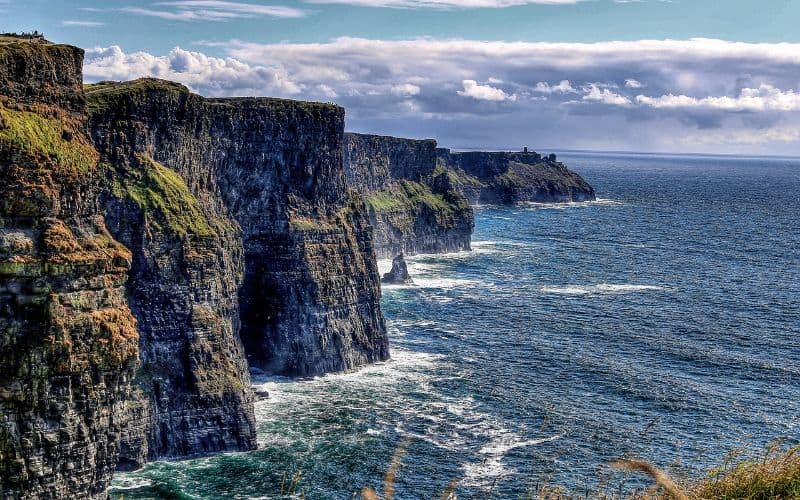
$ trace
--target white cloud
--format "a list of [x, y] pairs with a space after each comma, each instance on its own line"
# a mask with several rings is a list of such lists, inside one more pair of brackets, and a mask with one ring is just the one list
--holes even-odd
[[605, 104], [621, 106], [627, 106], [632, 104], [631, 100], [627, 97], [623, 96], [612, 91], [608, 88], [602, 88], [595, 84], [591, 84], [585, 88], [585, 93], [582, 98], [584, 101], [588, 101]]
[[546, 82], [538, 82], [534, 88], [534, 91], [542, 93], [552, 94], [553, 93], [577, 93], [578, 91], [573, 88], [569, 80], [561, 80], [559, 84], [555, 85], [550, 85]]
[[83, 27], [88, 28], [99, 27], [104, 26], [105, 23], [93, 21], [81, 20], [65, 20], [61, 22], [61, 26], [68, 27]]
[[[530, 135], [551, 145], [579, 148], [658, 149], [673, 135], [690, 138], [694, 134], [727, 133], [745, 135], [772, 127], [800, 127], [798, 76], [800, 72], [800, 43], [741, 43], [707, 39], [587, 43], [543, 43], [422, 39], [388, 41], [341, 37], [325, 43], [284, 43], [262, 44], [235, 41], [208, 43], [229, 57], [219, 58], [177, 48], [165, 55], [152, 55], [144, 52], [126, 53], [118, 47], [88, 50], [86, 60], [87, 80], [126, 79], [148, 75], [176, 80], [201, 93], [213, 96], [240, 95], [270, 95], [316, 100], [334, 100], [347, 108], [348, 126], [377, 133], [439, 136], [449, 146], [490, 145], [497, 147], [531, 143]], [[632, 74], [638, 83], [646, 82], [646, 91], [635, 87]], [[599, 82], [619, 82], [619, 86]]]
[[343, 4], [367, 7], [410, 8], [466, 9], [483, 8], [503, 8], [515, 6], [534, 4], [547, 5], [565, 5], [576, 4], [585, 0], [305, 0], [311, 3], [324, 4]]
[[737, 97], [721, 96], [712, 96], [700, 98], [670, 94], [657, 97], [651, 97], [640, 95], [636, 97], [636, 103], [657, 108], [706, 108], [730, 111], [748, 111], [752, 112], [767, 111], [800, 111], [800, 93], [793, 90], [784, 91], [768, 84], [762, 84], [757, 88], [743, 88]]
[[210, 96], [237, 95], [295, 95], [302, 91], [303, 87], [291, 80], [284, 70], [258, 65], [250, 65], [231, 58], [213, 58], [198, 52], [190, 52], [177, 47], [164, 56], [154, 56], [144, 52], [124, 53], [120, 47], [113, 46], [106, 48], [87, 49], [84, 64], [84, 76], [90, 81], [107, 79], [118, 80], [127, 80], [148, 76], [172, 80], [186, 85], [194, 90]]
[[297, 18], [306, 16], [306, 11], [290, 7], [273, 5], [265, 5], [217, 0], [176, 0], [152, 3], [150, 7], [141, 7], [131, 6], [123, 7], [119, 10], [127, 13], [178, 21], [224, 21], [241, 18], [267, 17], [290, 18]]
[[480, 85], [474, 80], [462, 80], [463, 90], [459, 90], [457, 93], [462, 96], [469, 97], [479, 100], [496, 101], [516, 100], [516, 96], [507, 94], [506, 92], [501, 89], [487, 85]]
[[412, 96], [419, 95], [421, 91], [420, 87], [413, 84], [408, 83], [396, 85], [391, 88], [391, 92], [396, 95], [405, 96]]
[[626, 88], [635, 89], [640, 89], [644, 87], [644, 84], [635, 79], [629, 78], [625, 80], [625, 86]]

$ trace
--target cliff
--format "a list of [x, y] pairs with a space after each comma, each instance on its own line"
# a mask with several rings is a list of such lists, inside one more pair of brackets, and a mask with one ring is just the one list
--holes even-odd
[[187, 90], [179, 85], [162, 83], [163, 93], [152, 92], [147, 85], [131, 85], [124, 90], [115, 85], [96, 85], [87, 87], [87, 100], [94, 143], [106, 167], [103, 205], [109, 230], [134, 253], [127, 287], [130, 305], [139, 322], [141, 362], [134, 381], [136, 387], [128, 407], [128, 420], [122, 442], [119, 469], [131, 469], [153, 459], [229, 450], [247, 450], [256, 447], [252, 391], [244, 351], [239, 335], [240, 325], [237, 292], [243, 277], [244, 262], [241, 232], [222, 203], [214, 178], [193, 155], [194, 151], [181, 147], [173, 152], [188, 160], [172, 169], [154, 159], [153, 142], [161, 140], [148, 134], [149, 116], [136, 116], [128, 97], [134, 95], [153, 106], [165, 106]]
[[347, 184], [342, 159], [344, 111], [336, 106], [271, 99], [203, 99], [177, 84], [150, 79], [83, 86], [81, 80], [82, 50], [39, 39], [0, 36], [0, 416], [0, 498], [101, 498], [115, 468], [136, 468], [150, 459], [255, 448], [255, 426], [248, 365], [279, 374], [307, 376], [337, 371], [388, 358], [388, 341], [380, 304], [380, 288], [367, 205]]
[[[230, 292], [231, 282], [211, 288], [220, 292], [211, 310], [231, 311], [219, 320], [235, 325], [237, 303], [243, 347], [250, 365], [275, 374], [307, 376], [342, 370], [388, 358], [388, 342], [380, 304], [379, 277], [373, 254], [371, 229], [364, 203], [348, 189], [342, 165], [343, 109], [330, 105], [263, 98], [206, 99], [188, 92], [184, 87], [156, 80], [139, 80], [134, 82], [98, 84], [88, 91], [93, 137], [106, 158], [118, 169], [126, 170], [124, 157], [129, 164], [148, 162], [183, 179], [205, 221], [194, 232], [207, 232], [218, 246], [206, 249], [223, 267], [221, 274], [233, 276], [242, 269], [238, 295]], [[185, 221], [198, 219], [190, 215], [176, 221], [175, 228], [186, 227]], [[236, 304], [222, 304], [226, 297], [237, 297]], [[148, 295], [142, 303], [153, 304], [154, 298]], [[208, 290], [208, 285], [200, 283], [196, 290]]]
[[97, 207], [100, 192], [98, 155], [87, 138], [81, 77], [82, 50], [35, 39], [0, 37], [0, 416], [0, 495], [4, 498], [105, 498], [104, 490], [115, 467], [122, 428], [122, 411], [136, 363], [138, 340], [136, 321], [126, 301], [124, 285], [132, 254], [111, 236]]
[[448, 177], [436, 171], [436, 142], [432, 140], [418, 140], [381, 136], [346, 133], [344, 144], [344, 163], [348, 182], [366, 198], [370, 220], [374, 228], [375, 250], [378, 258], [391, 258], [399, 254], [437, 253], [468, 250], [474, 225], [474, 216], [467, 200], [450, 181]]
[[594, 189], [576, 173], [570, 170], [553, 155], [544, 157], [536, 152], [452, 152], [447, 149], [441, 148], [436, 150], [438, 171], [447, 175], [451, 181], [469, 200], [473, 204], [510, 204], [520, 202], [532, 202], [553, 203], [587, 201], [596, 199]]

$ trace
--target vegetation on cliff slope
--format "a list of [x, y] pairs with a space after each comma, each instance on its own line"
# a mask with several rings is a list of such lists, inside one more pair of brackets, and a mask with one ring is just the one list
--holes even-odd
[[413, 207], [424, 205], [436, 212], [441, 211], [449, 214], [456, 210], [454, 206], [446, 200], [442, 195], [432, 192], [430, 188], [424, 184], [413, 181], [403, 180], [398, 183], [381, 191], [369, 195], [366, 199], [368, 205], [373, 211], [385, 213], [403, 209], [407, 207]]
[[468, 187], [475, 188], [481, 188], [486, 186], [486, 184], [480, 181], [478, 178], [468, 174], [462, 170], [456, 170], [437, 161], [437, 163], [432, 176], [437, 177], [442, 174], [446, 174], [453, 185], [458, 188]]
[[85, 175], [97, 164], [98, 156], [94, 148], [79, 134], [75, 133], [75, 125], [69, 117], [53, 117], [29, 111], [10, 109], [0, 102], [0, 145], [19, 150], [28, 157], [37, 158], [54, 166], [63, 172], [72, 176]]
[[172, 170], [144, 155], [137, 155], [137, 159], [140, 169], [129, 169], [113, 183], [112, 192], [117, 198], [131, 200], [138, 205], [148, 219], [158, 226], [165, 225], [172, 233], [182, 236], [189, 234], [197, 236], [211, 236], [215, 234], [201, 209], [198, 201], [179, 174]]
[[121, 98], [133, 96], [133, 102], [143, 101], [151, 91], [158, 90], [166, 92], [172, 98], [177, 99], [181, 96], [189, 93], [189, 89], [182, 84], [153, 78], [141, 78], [136, 80], [120, 82], [112, 81], [104, 81], [93, 84], [85, 84], [84, 89], [88, 114], [101, 113], [117, 107]]

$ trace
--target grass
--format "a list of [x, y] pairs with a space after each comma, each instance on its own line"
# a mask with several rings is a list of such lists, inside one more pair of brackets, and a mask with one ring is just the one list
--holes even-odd
[[463, 186], [479, 188], [485, 187], [485, 184], [476, 177], [470, 175], [463, 171], [457, 170], [438, 162], [433, 173], [433, 178], [443, 173], [446, 173], [453, 184], [457, 186]]
[[84, 175], [89, 173], [97, 164], [98, 156], [94, 148], [86, 142], [80, 133], [74, 133], [62, 119], [44, 116], [33, 112], [9, 109], [0, 103], [0, 145], [22, 151], [25, 155], [40, 158], [56, 165], [61, 169], [74, 176]]
[[781, 498], [786, 499], [800, 498], [800, 446], [794, 446], [784, 450], [776, 443], [767, 447], [762, 456], [741, 459], [741, 453], [732, 453], [722, 466], [711, 471], [706, 478], [691, 485], [688, 491], [691, 498], [738, 499], [748, 499], [755, 500]]
[[404, 180], [389, 188], [370, 195], [366, 199], [368, 205], [374, 211], [383, 213], [415, 206], [424, 205], [436, 212], [444, 212], [449, 213], [453, 211], [454, 207], [440, 195], [432, 192], [428, 186], [418, 182]]
[[180, 236], [192, 235], [206, 237], [215, 234], [208, 221], [202, 212], [198, 201], [179, 174], [145, 155], [138, 155], [137, 159], [141, 169], [129, 170], [123, 178], [115, 181], [112, 190], [113, 195], [121, 199], [129, 199], [136, 203], [154, 223], [160, 226], [165, 225], [171, 232]]
[[159, 90], [165, 91], [175, 98], [189, 93], [189, 89], [182, 84], [153, 78], [141, 78], [136, 80], [122, 82], [110, 81], [104, 81], [92, 84], [84, 84], [84, 91], [86, 98], [87, 111], [91, 114], [101, 113], [109, 109], [114, 109], [121, 97], [128, 96], [138, 96], [143, 99], [148, 92]]
[[[645, 491], [636, 490], [627, 492], [598, 491], [575, 494], [559, 486], [552, 486], [546, 481], [530, 486], [524, 498], [528, 500], [575, 500], [579, 499], [626, 500], [764, 500], [772, 499], [787, 500], [800, 498], [800, 445], [787, 448], [772, 443], [759, 457], [743, 458], [743, 452], [731, 453], [721, 466], [712, 470], [701, 479], [679, 481], [642, 459], [619, 459], [607, 464], [612, 468], [626, 472], [643, 474], [649, 477], [653, 484]], [[361, 490], [361, 500], [393, 500], [398, 471], [410, 443], [405, 438], [397, 448], [384, 477], [383, 497], [370, 487]], [[457, 481], [452, 481], [439, 498], [443, 500], [455, 499]], [[494, 498], [490, 491], [485, 498]]]

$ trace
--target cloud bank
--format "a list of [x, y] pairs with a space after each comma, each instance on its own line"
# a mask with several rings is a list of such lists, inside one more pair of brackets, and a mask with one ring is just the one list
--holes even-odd
[[205, 49], [224, 53], [226, 57], [210, 57], [204, 53], [177, 48], [162, 56], [139, 52], [127, 53], [117, 46], [87, 50], [85, 73], [89, 79], [128, 79], [146, 75], [176, 80], [205, 95], [269, 95], [337, 102], [347, 108], [349, 129], [419, 137], [434, 136], [452, 147], [478, 147], [515, 148], [524, 145], [547, 147], [677, 151], [732, 152], [730, 137], [737, 137], [734, 147], [746, 152], [800, 153], [796, 132], [800, 127], [800, 44], [740, 43], [706, 39], [584, 43], [538, 43], [424, 39], [397, 41], [343, 38], [324, 43], [294, 44], [261, 44], [238, 41], [211, 44]]

